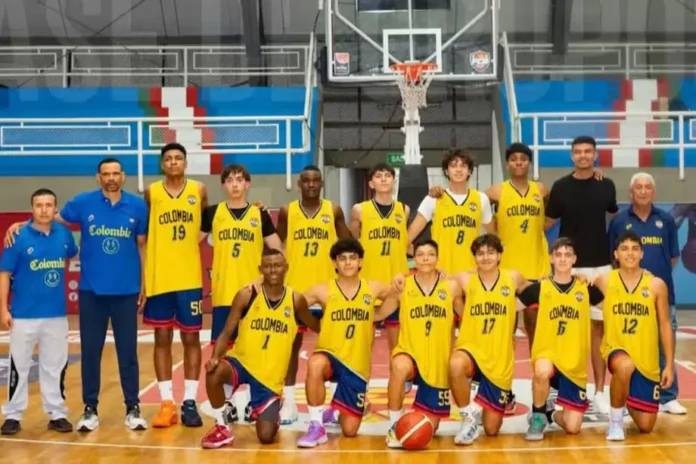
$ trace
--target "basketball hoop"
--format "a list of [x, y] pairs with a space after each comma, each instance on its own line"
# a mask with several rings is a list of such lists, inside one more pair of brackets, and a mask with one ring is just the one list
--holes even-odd
[[404, 63], [392, 64], [390, 67], [397, 76], [397, 81], [402, 97], [402, 105], [405, 110], [413, 110], [426, 107], [427, 103], [426, 95], [429, 86], [438, 68], [437, 64], [433, 63], [415, 62], [406, 62]]

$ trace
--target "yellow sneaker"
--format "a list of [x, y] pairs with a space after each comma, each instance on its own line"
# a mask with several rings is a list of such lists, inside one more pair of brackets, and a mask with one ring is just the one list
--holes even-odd
[[160, 409], [157, 415], [152, 422], [152, 427], [157, 428], [166, 428], [176, 424], [178, 421], [178, 416], [176, 407], [172, 401], [163, 401], [161, 404]]

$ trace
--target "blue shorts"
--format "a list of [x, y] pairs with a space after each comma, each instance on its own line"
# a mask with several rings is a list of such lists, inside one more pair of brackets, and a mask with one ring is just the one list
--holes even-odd
[[589, 404], [587, 400], [586, 389], [580, 387], [562, 373], [554, 366], [554, 374], [550, 381], [550, 386], [558, 391], [558, 397], [555, 403], [566, 409], [583, 413], [587, 411]]
[[421, 377], [416, 362], [412, 358], [413, 364], [413, 373], [410, 379], [417, 387], [413, 408], [420, 411], [429, 416], [444, 418], [449, 417], [451, 408], [450, 405], [450, 392], [449, 388], [439, 388], [431, 386]]
[[202, 296], [203, 292], [201, 288], [197, 289], [173, 292], [152, 296], [147, 299], [143, 315], [143, 322], [148, 325], [158, 328], [166, 328], [176, 326], [183, 332], [196, 332], [201, 330], [202, 326], [203, 315]]
[[[323, 315], [323, 309], [319, 306], [313, 306], [309, 308], [312, 315], [314, 315], [317, 319], [321, 319]], [[296, 314], [295, 318], [298, 328], [298, 333], [305, 333], [309, 330], [303, 322], [302, 322]]]
[[[646, 377], [636, 368], [631, 376], [627, 401], [626, 402], [627, 406], [639, 411], [654, 414], [658, 413], [659, 409], [660, 389], [660, 384], [651, 380]], [[610, 373], [612, 372], [611, 365], [612, 358], [617, 355], [625, 355], [631, 357], [625, 350], [615, 350], [608, 355], [607, 363]]]
[[326, 380], [337, 383], [337, 387], [331, 403], [332, 407], [345, 414], [355, 417], [362, 418], [364, 414], [365, 403], [367, 391], [367, 382], [330, 353], [320, 351], [315, 353], [316, 354], [325, 356], [330, 362], [330, 371], [329, 376]]
[[[231, 310], [231, 306], [219, 306], [213, 307], [212, 314], [211, 339], [211, 344], [215, 343], [218, 337], [223, 330]], [[238, 328], [236, 328], [229, 340], [228, 345], [232, 346], [237, 337], [238, 333]]]
[[479, 386], [474, 401], [485, 409], [498, 414], [504, 415], [505, 408], [512, 394], [512, 390], [503, 390], [490, 381], [480, 369], [475, 359], [472, 354], [465, 350], [460, 350], [470, 358], [474, 370], [473, 377], [473, 381], [477, 382]]
[[248, 372], [236, 358], [226, 355], [225, 360], [230, 366], [232, 374], [231, 386], [235, 392], [241, 385], [246, 384], [249, 386], [250, 394], [250, 405], [252, 409], [252, 419], [259, 417], [267, 407], [276, 401], [281, 401], [281, 397], [260, 382]]

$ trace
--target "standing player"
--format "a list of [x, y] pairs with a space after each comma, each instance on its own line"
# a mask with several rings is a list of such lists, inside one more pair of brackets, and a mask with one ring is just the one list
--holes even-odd
[[[660, 399], [660, 388], [670, 388], [674, 378], [674, 340], [671, 328], [667, 287], [663, 280], [643, 270], [640, 265], [643, 254], [641, 239], [630, 230], [617, 238], [614, 254], [619, 268], [596, 278], [595, 285], [605, 294], [604, 313], [604, 336], [602, 342], [602, 354], [612, 374], [610, 389], [611, 408], [607, 441], [624, 441], [623, 408], [628, 405], [628, 411], [641, 433], [649, 433], [655, 425]], [[662, 344], [666, 360], [664, 369], [660, 372], [658, 343]]]
[[[292, 346], [297, 330], [296, 316], [313, 330], [318, 331], [320, 322], [310, 314], [304, 296], [283, 285], [288, 266], [282, 252], [276, 249], [267, 249], [263, 254], [259, 270], [264, 277], [258, 293], [253, 286], [247, 286], [238, 291], [234, 297], [228, 319], [217, 339], [212, 357], [206, 364], [206, 382], [208, 395], [217, 424], [202, 439], [202, 448], [219, 448], [234, 442], [234, 437], [225, 418], [225, 398], [224, 385], [230, 385], [236, 390], [241, 384], [248, 384], [251, 396], [252, 417], [256, 422], [255, 426], [258, 439], [263, 444], [273, 443], [278, 430], [282, 400], [281, 395], [291, 354]], [[228, 352], [228, 340], [238, 328], [238, 335], [233, 348]]]
[[400, 449], [401, 445], [395, 434], [395, 425], [401, 416], [406, 382], [412, 382], [418, 385], [414, 408], [426, 414], [437, 430], [440, 419], [450, 415], [450, 403], [448, 377], [449, 356], [451, 351], [454, 319], [454, 312], [461, 314], [463, 303], [461, 287], [453, 280], [441, 278], [438, 268], [438, 245], [432, 239], [414, 244], [414, 255], [417, 273], [396, 284], [400, 291], [391, 293], [376, 313], [376, 319], [384, 319], [400, 307], [400, 327], [397, 347], [392, 352], [388, 390], [388, 400], [390, 427], [386, 440], [387, 446]]
[[184, 400], [181, 407], [181, 420], [183, 425], [190, 427], [199, 427], [203, 424], [196, 405], [196, 398], [201, 367], [201, 350], [199, 332], [202, 325], [202, 269], [199, 243], [200, 237], [201, 213], [207, 206], [207, 192], [204, 184], [185, 178], [185, 171], [187, 166], [186, 149], [178, 143], [169, 143], [161, 149], [161, 166], [166, 179], [154, 183], [145, 191], [145, 200], [149, 209], [149, 220], [146, 265], [146, 290], [148, 299], [144, 311], [143, 322], [154, 327], [155, 335], [154, 364], [162, 403], [158, 415], [152, 420], [152, 426], [162, 428], [175, 424], [178, 419], [174, 403], [172, 379], [172, 344], [174, 327], [178, 327], [184, 350]]
[[[386, 298], [390, 287], [382, 283], [366, 280], [359, 275], [362, 266], [364, 251], [360, 243], [355, 238], [340, 239], [331, 247], [330, 256], [338, 276], [329, 282], [312, 287], [305, 295], [308, 305], [320, 304], [323, 309], [321, 329], [315, 350], [308, 362], [305, 386], [310, 417], [309, 431], [297, 441], [299, 447], [310, 448], [327, 442], [328, 438], [323, 423], [336, 421], [336, 410], [341, 412], [337, 420], [345, 437], [355, 437], [362, 422], [366, 401], [366, 394], [371, 371], [371, 353], [374, 332], [373, 319], [375, 300]], [[338, 384], [330, 407], [322, 412], [326, 394], [325, 383], [327, 379]]]
[[450, 274], [474, 269], [476, 264], [469, 251], [472, 243], [480, 235], [482, 224], [488, 232], [494, 232], [495, 228], [490, 202], [487, 196], [483, 193], [468, 187], [468, 181], [474, 169], [474, 159], [464, 150], [455, 150], [447, 153], [442, 162], [442, 169], [450, 184], [441, 198], [425, 197], [418, 209], [418, 213], [408, 229], [409, 242], [414, 241], [425, 228], [428, 222], [432, 221], [432, 238], [439, 246], [439, 268]]
[[[370, 200], [354, 205], [351, 213], [350, 226], [353, 236], [359, 238], [365, 252], [361, 274], [363, 278], [390, 285], [395, 276], [409, 272], [407, 254], [409, 242], [408, 238], [407, 223], [410, 213], [410, 207], [393, 199], [395, 172], [393, 167], [384, 163], [378, 163], [368, 172], [369, 186], [374, 192], [374, 197]], [[397, 346], [399, 326], [399, 314], [397, 309], [385, 322], [390, 352]]]
[[461, 429], [454, 439], [455, 445], [470, 445], [478, 436], [478, 424], [470, 404], [470, 386], [467, 379], [471, 378], [479, 384], [478, 391], [475, 401], [483, 408], [482, 422], [485, 433], [490, 436], [496, 436], [502, 425], [505, 408], [509, 401], [513, 379], [514, 361], [513, 334], [516, 327], [516, 293], [524, 290], [529, 284], [517, 271], [501, 270], [499, 266], [503, 249], [500, 239], [491, 233], [476, 238], [470, 247], [478, 268], [476, 273], [460, 273], [454, 276], [464, 290], [466, 303], [462, 318], [460, 332], [450, 359], [450, 386], [462, 420]]
[[[301, 198], [280, 209], [278, 217], [277, 232], [281, 241], [285, 243], [289, 267], [286, 284], [302, 294], [315, 285], [331, 280], [335, 273], [329, 254], [330, 249], [337, 239], [350, 237], [350, 232], [346, 224], [344, 214], [340, 206], [321, 198], [323, 183], [322, 174], [318, 167], [310, 165], [303, 168], [298, 181]], [[299, 353], [303, 340], [303, 334], [306, 329], [301, 323], [294, 344], [283, 395], [284, 399], [281, 415], [281, 425], [288, 425], [298, 420], [298, 413], [294, 397]]]
[[[587, 369], [590, 346], [590, 305], [599, 305], [604, 297], [596, 287], [587, 285], [572, 275], [572, 267], [576, 259], [573, 243], [567, 238], [560, 238], [553, 243], [551, 257], [554, 269], [553, 278], [533, 283], [520, 294], [519, 298], [527, 307], [537, 309], [539, 333], [531, 350], [531, 360], [533, 372], [533, 411], [526, 439], [532, 441], [542, 440], [545, 427], [553, 421], [570, 434], [579, 433], [588, 405], [586, 395]], [[562, 406], [562, 411], [554, 412], [553, 408], [547, 411], [546, 405], [551, 385], [558, 391], [558, 397], [555, 404]]]
[[[259, 268], [264, 247], [281, 250], [282, 246], [269, 213], [247, 202], [247, 194], [250, 187], [251, 176], [243, 165], [232, 164], [225, 167], [221, 175], [221, 183], [227, 197], [226, 201], [209, 207], [204, 211], [201, 223], [201, 239], [209, 233], [213, 248], [212, 276], [211, 280], [213, 312], [211, 335], [211, 342], [215, 343], [229, 316], [231, 302], [238, 291], [260, 275]], [[236, 407], [231, 401], [232, 388], [226, 385], [225, 398], [229, 400], [225, 414], [229, 422], [235, 422], [239, 416]], [[233, 340], [236, 334], [231, 334]]]
[[[571, 156], [575, 167], [573, 173], [559, 179], [552, 186], [546, 211], [548, 229], [556, 220], [560, 220], [559, 236], [571, 238], [578, 258], [574, 272], [583, 274], [591, 279], [612, 269], [607, 228], [607, 216], [611, 217], [618, 212], [615, 184], [608, 178], [598, 179], [593, 166], [597, 157], [596, 142], [592, 137], [582, 136], [573, 140]], [[599, 350], [603, 333], [602, 310], [598, 307], [592, 307], [592, 330], [591, 357], [596, 389], [594, 403], [599, 411], [606, 415], [609, 411], [608, 400], [604, 392], [604, 385], [606, 366]]]

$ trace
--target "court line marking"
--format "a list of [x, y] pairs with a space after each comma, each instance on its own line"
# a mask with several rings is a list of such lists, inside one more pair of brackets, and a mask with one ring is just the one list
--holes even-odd
[[[266, 449], [262, 448], [250, 449], [225, 447], [215, 450], [205, 450], [200, 447], [184, 446], [167, 446], [96, 443], [5, 438], [0, 438], [0, 442], [8, 442], [43, 445], [130, 449], [178, 451], [192, 451], [214, 453], [256, 453], [279, 454], [390, 454], [403, 453], [403, 450], [393, 449], [292, 449], [288, 448], [282, 449]], [[563, 447], [550, 447], [536, 448], [532, 447], [520, 448], [462, 448], [440, 449], [429, 449], [418, 451], [419, 454], [460, 453], [480, 454], [517, 452], [524, 453], [533, 453], [561, 451], [606, 450], [610, 451], [637, 448], [658, 448], [692, 446], [696, 446], [696, 441], [689, 442], [657, 443], [640, 443], [632, 444], [575, 446]]]
[[[155, 379], [148, 384], [142, 389], [140, 390], [138, 394], [138, 398], [149, 391], [151, 389], [158, 385], [158, 383], [157, 379]], [[172, 366], [172, 372], [173, 372], [179, 368], [184, 364], [184, 360], [182, 358], [182, 360]]]

